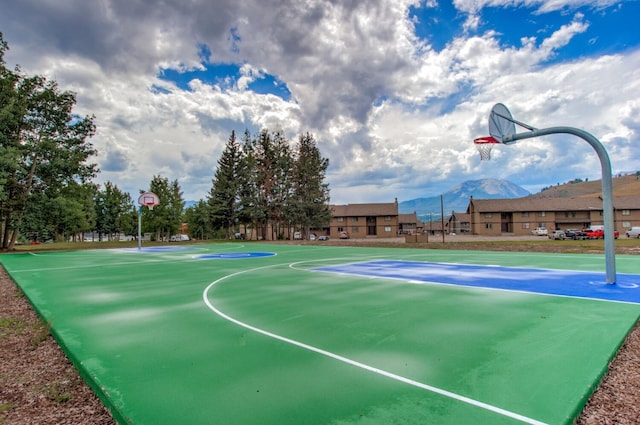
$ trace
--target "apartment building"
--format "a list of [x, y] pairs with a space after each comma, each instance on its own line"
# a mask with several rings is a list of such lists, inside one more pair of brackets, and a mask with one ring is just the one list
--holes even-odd
[[[400, 224], [398, 210], [398, 204], [397, 199], [392, 203], [372, 203], [337, 205], [331, 205], [332, 218], [329, 225], [329, 236], [332, 238], [339, 238], [341, 233], [346, 232], [350, 238], [386, 238], [395, 237], [399, 234]], [[403, 223], [403, 225], [408, 225], [408, 223]]]
[[[527, 198], [505, 199], [490, 199], [484, 200], [471, 198], [469, 204], [467, 212], [470, 217], [470, 227], [471, 233], [479, 235], [528, 235], [537, 227], [545, 227], [550, 230], [576, 228], [585, 228], [590, 226], [603, 224], [603, 217], [602, 200], [598, 197], [576, 197], [574, 198]], [[640, 226], [640, 196], [619, 196], [613, 198], [614, 210], [614, 227], [621, 232], [632, 226]]]

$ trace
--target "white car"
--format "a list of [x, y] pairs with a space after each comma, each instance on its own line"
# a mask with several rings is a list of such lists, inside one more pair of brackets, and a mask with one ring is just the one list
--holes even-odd
[[538, 227], [533, 230], [532, 229], [532, 234], [536, 236], [548, 236], [548, 230], [544, 227]]
[[629, 238], [640, 238], [640, 227], [630, 227], [626, 232], [626, 236]]

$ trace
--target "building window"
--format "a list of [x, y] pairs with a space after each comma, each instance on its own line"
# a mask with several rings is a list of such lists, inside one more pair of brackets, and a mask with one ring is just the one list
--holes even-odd
[[355, 233], [353, 234], [359, 233], [359, 227], [357, 226], [352, 226], [351, 229], [351, 233]]
[[384, 229], [384, 231], [388, 233], [389, 232], [391, 232], [391, 226], [385, 226]]
[[337, 230], [338, 232], [342, 232], [344, 231], [344, 227], [338, 227]]
[[384, 221], [391, 221], [391, 216], [388, 215], [384, 217]]
[[485, 226], [486, 229], [492, 229], [493, 226], [492, 223], [486, 223]]
[[540, 211], [536, 214], [540, 217], [542, 217], [546, 216], [546, 212], [544, 211]]
[[622, 227], [625, 228], [630, 228], [631, 226], [631, 222], [629, 221], [623, 221], [622, 223]]
[[344, 217], [338, 217], [335, 219], [339, 222], [344, 222]]
[[522, 229], [530, 229], [530, 223], [526, 222], [527, 223], [522, 223]]
[[358, 222], [358, 217], [351, 217], [351, 221], [354, 222]]
[[529, 217], [529, 212], [522, 212], [522, 217]]
[[622, 215], [625, 216], [629, 216], [630, 214], [630, 210], [628, 209], [623, 209], [621, 212]]
[[486, 212], [485, 214], [484, 212], [484, 217], [486, 218], [490, 218], [492, 217], [492, 213], [490, 212]]

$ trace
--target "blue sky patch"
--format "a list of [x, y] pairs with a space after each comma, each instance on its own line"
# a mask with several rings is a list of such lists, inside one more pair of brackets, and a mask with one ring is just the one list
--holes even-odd
[[[554, 32], [576, 20], [586, 23], [590, 26], [584, 33], [575, 35], [567, 45], [558, 49], [557, 54], [548, 62], [553, 63], [569, 61], [582, 57], [616, 53], [624, 51], [640, 44], [640, 38], [634, 29], [640, 12], [640, 1], [627, 1], [617, 3], [609, 7], [600, 9], [586, 6], [545, 13], [536, 13], [538, 7], [485, 7], [480, 12], [480, 23], [476, 33], [481, 34], [491, 30], [498, 32], [497, 38], [504, 47], [521, 47], [523, 38], [535, 37], [537, 46]], [[415, 27], [415, 35], [426, 41], [437, 51], [442, 51], [454, 38], [465, 36], [463, 25], [467, 19], [467, 15], [456, 10], [450, 2], [439, 2], [436, 7], [411, 7], [409, 15], [417, 20]], [[621, 30], [611, 31], [613, 27]]]
[[[220, 87], [223, 90], [228, 90], [234, 88], [242, 75], [240, 71], [240, 65], [234, 64], [211, 64], [203, 63], [204, 69], [197, 69], [184, 71], [167, 68], [160, 71], [158, 77], [162, 80], [172, 82], [183, 90], [190, 91], [189, 84], [192, 80], [199, 80], [206, 84]], [[273, 75], [264, 73], [254, 78], [256, 79], [248, 85], [248, 90], [258, 94], [271, 94], [279, 97], [286, 101], [291, 100], [291, 94], [286, 84]], [[206, 51], [201, 47], [201, 57], [206, 55]]]
[[455, 8], [451, 2], [439, 2], [436, 7], [423, 7], [417, 8], [412, 6], [409, 10], [409, 16], [417, 20], [415, 24], [415, 35], [421, 39], [427, 41], [435, 51], [441, 51], [454, 38], [463, 34], [462, 26], [466, 19], [466, 15], [459, 13]]

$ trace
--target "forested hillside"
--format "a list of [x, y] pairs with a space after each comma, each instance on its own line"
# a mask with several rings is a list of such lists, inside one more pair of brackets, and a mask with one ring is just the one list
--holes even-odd
[[[530, 195], [530, 197], [541, 198], [564, 197], [597, 197], [602, 195], [602, 180], [584, 181], [577, 179], [572, 181], [547, 188], [536, 194]], [[613, 184], [614, 196], [629, 196], [636, 195], [640, 196], [640, 171], [638, 173], [614, 177]]]

